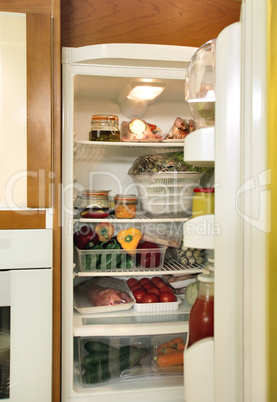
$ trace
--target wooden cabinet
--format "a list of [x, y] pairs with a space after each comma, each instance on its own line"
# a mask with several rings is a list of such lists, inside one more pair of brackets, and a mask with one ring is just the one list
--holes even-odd
[[160, 0], [145, 1], [137, 0], [61, 0], [61, 42], [63, 47], [74, 47], [106, 43], [135, 43], [154, 44], [175, 45], [199, 47], [207, 41], [216, 37], [223, 28], [239, 20], [241, 2], [233, 0]]

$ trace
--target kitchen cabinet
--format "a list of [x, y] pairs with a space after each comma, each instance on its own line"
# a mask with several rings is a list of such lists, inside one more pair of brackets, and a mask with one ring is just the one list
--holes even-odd
[[[1, 200], [0, 213], [0, 229], [52, 229], [53, 237], [53, 334], [52, 347], [53, 351], [52, 366], [53, 375], [52, 382], [52, 401], [60, 401], [60, 212], [59, 208], [60, 202], [61, 163], [60, 146], [61, 137], [60, 133], [61, 117], [60, 109], [61, 103], [60, 52], [60, 0], [28, 0], [23, 2], [16, 0], [8, 1], [0, 0], [0, 12], [24, 14], [26, 23], [25, 40], [27, 50], [24, 65], [18, 63], [16, 67], [23, 66], [25, 70], [25, 94], [26, 102], [20, 110], [19, 116], [14, 109], [14, 120], [24, 116], [26, 126], [23, 135], [24, 139], [22, 147], [16, 141], [3, 151], [8, 155], [7, 161], [12, 164], [17, 162], [15, 148], [20, 156], [24, 155], [23, 166], [18, 168], [26, 175], [27, 170], [29, 177], [25, 181], [23, 191], [18, 192], [20, 199], [8, 205]], [[8, 99], [12, 106], [13, 98], [18, 94], [10, 91], [6, 95], [2, 95], [5, 103]], [[7, 129], [6, 133], [0, 132], [6, 140], [12, 133]]]
[[95, 0], [91, 1], [85, 0], [61, 0], [61, 42], [63, 47], [75, 47], [106, 43], [134, 43], [191, 46], [198, 47], [209, 40], [215, 38], [223, 28], [239, 20], [241, 2], [233, 0], [154, 0], [150, 2], [142, 2], [138, 0]]

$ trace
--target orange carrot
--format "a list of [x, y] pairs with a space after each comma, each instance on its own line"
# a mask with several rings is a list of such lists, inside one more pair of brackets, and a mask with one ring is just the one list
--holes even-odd
[[166, 354], [176, 352], [176, 349], [171, 347], [167, 347], [160, 349], [158, 352], [158, 354]]
[[175, 352], [167, 354], [158, 355], [157, 361], [157, 365], [161, 367], [174, 366], [183, 364], [183, 356], [184, 352], [182, 351], [175, 351]]
[[185, 345], [187, 345], [183, 342], [182, 342], [178, 344], [177, 345], [177, 350], [184, 350], [185, 349]]
[[181, 337], [176, 337], [172, 339], [171, 340], [164, 343], [157, 348], [158, 352], [163, 348], [167, 347], [171, 347], [176, 344], [181, 343], [183, 342], [183, 338]]

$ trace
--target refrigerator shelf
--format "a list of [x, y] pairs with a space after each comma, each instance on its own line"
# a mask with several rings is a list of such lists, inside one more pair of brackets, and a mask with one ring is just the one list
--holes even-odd
[[177, 310], [151, 313], [138, 312], [133, 308], [126, 310], [114, 312], [109, 312], [94, 314], [82, 315], [75, 311], [73, 317], [73, 336], [105, 336], [109, 333], [113, 333], [113, 336], [127, 336], [158, 335], [162, 335], [170, 333], [188, 333], [188, 323], [191, 306], [183, 299]]
[[78, 272], [78, 268], [74, 264], [74, 271], [73, 269], [74, 276], [80, 277], [101, 276], [118, 276], [122, 277], [136, 276], [150, 276], [163, 275], [167, 273], [176, 274], [188, 274], [201, 273], [204, 268], [204, 264], [191, 264], [183, 265], [173, 257], [165, 258], [164, 264], [162, 268], [156, 268], [148, 269], [150, 268], [137, 267], [133, 269], [122, 269], [116, 268], [103, 271], [98, 270], [86, 272]]
[[179, 149], [184, 147], [184, 141], [182, 142], [172, 142], [172, 143], [167, 141], [163, 142], [123, 142], [93, 141], [76, 141], [73, 145], [74, 147], [74, 151], [77, 152], [81, 149], [101, 148], [110, 147], [127, 147], [138, 148], [136, 147], [143, 148], [177, 148]]
[[136, 218], [130, 219], [120, 219], [116, 218], [114, 214], [110, 214], [107, 218], [102, 219], [96, 218], [82, 218], [78, 217], [74, 218], [75, 223], [76, 222], [85, 223], [93, 223], [106, 222], [110, 222], [111, 220], [116, 221], [119, 223], [147, 223], [151, 222], [155, 223], [164, 222], [185, 222], [189, 220], [191, 218], [183, 217], [152, 217], [137, 211]]

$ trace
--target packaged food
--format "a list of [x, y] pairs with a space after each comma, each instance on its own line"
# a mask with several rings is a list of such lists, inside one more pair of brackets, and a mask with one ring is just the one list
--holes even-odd
[[117, 115], [113, 114], [94, 114], [91, 118], [91, 129], [89, 133], [89, 141], [103, 141], [116, 142], [120, 141], [119, 120]]
[[128, 219], [135, 218], [136, 214], [137, 204], [138, 198], [136, 195], [132, 194], [128, 194], [126, 195], [122, 194], [118, 194], [114, 197], [115, 207], [115, 214], [116, 218], [120, 218], [118, 219], [124, 218]]
[[192, 202], [192, 217], [196, 217], [201, 215], [214, 214], [214, 189], [215, 188], [212, 187], [208, 188], [195, 188], [194, 190], [194, 194]]
[[195, 120], [191, 120], [187, 121], [179, 117], [177, 117], [174, 122], [174, 123], [169, 132], [165, 137], [165, 140], [181, 140], [185, 139], [186, 136], [196, 129], [196, 125], [194, 121]]
[[139, 119], [134, 119], [130, 122], [122, 121], [120, 129], [121, 137], [121, 141], [149, 142], [154, 142], [161, 141], [163, 138], [161, 129], [156, 126], [155, 124], [151, 124]]

